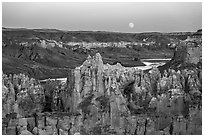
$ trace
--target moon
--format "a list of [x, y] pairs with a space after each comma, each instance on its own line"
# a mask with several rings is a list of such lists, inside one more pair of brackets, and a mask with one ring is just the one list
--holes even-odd
[[134, 27], [134, 23], [129, 23], [129, 27], [132, 28]]

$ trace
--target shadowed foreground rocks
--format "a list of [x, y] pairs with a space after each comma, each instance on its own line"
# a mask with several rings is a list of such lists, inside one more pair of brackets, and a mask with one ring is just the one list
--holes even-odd
[[[147, 73], [133, 67], [124, 67], [118, 63], [115, 65], [103, 64], [102, 57], [97, 53], [94, 57], [89, 56], [85, 62], [81, 66], [76, 68], [68, 75], [66, 84], [55, 83], [47, 83], [47, 87], [43, 87], [33, 79], [30, 79], [24, 75], [19, 75], [9, 76], [3, 75], [3, 94], [2, 98], [3, 102], [3, 121], [2, 125], [3, 130], [3, 134], [23, 134], [50, 135], [54, 134], [59, 135], [82, 134], [94, 134], [143, 135], [166, 134], [171, 135], [202, 134], [202, 85], [201, 68], [196, 67], [200, 61], [194, 55], [188, 57], [187, 63], [193, 64], [193, 67], [183, 67], [176, 70], [172, 68], [167, 69], [161, 74], [158, 68], [154, 68]], [[195, 59], [189, 59], [193, 56]], [[57, 86], [51, 86], [55, 84]]]

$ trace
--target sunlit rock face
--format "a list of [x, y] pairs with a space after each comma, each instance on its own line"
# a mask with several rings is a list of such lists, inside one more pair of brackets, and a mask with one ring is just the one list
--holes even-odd
[[[121, 127], [121, 119], [122, 115], [130, 115], [130, 111], [127, 105], [127, 98], [124, 96], [129, 96], [130, 97], [129, 93], [124, 93], [124, 89], [129, 83], [134, 83], [136, 76], [139, 82], [133, 84], [137, 87], [138, 83], [139, 83], [142, 72], [136, 69], [132, 68], [128, 69], [123, 67], [119, 64], [113, 66], [109, 65], [104, 65], [100, 54], [96, 54], [96, 56], [92, 57], [89, 56], [85, 62], [79, 67], [74, 70], [75, 82], [74, 87], [73, 100], [75, 108], [72, 110], [77, 110], [77, 106], [81, 106], [79, 110], [82, 109], [82, 115], [86, 116], [87, 111], [91, 111], [88, 113], [92, 113], [100, 119], [98, 120], [94, 118], [93, 120], [96, 124], [100, 120], [106, 123], [106, 122], [110, 122], [111, 126], [117, 128]], [[108, 121], [105, 115], [109, 115]], [[82, 103], [90, 103], [85, 105]], [[87, 99], [92, 99], [91, 100], [85, 100]], [[83, 106], [88, 108], [83, 108]], [[102, 117], [102, 119], [99, 118]]]
[[80, 113], [81, 117], [80, 119], [81, 123], [90, 123], [86, 125], [91, 128], [99, 124], [103, 126], [110, 125], [115, 131], [124, 133], [131, 128], [135, 129], [134, 124], [130, 125], [129, 124], [134, 115], [141, 114], [153, 113], [159, 117], [154, 120], [154, 130], [162, 130], [168, 127], [172, 122], [172, 118], [182, 116], [186, 118], [189, 117], [189, 110], [191, 106], [195, 105], [199, 108], [201, 103], [197, 100], [201, 100], [201, 82], [199, 79], [199, 71], [185, 69], [176, 71], [172, 69], [166, 70], [162, 75], [157, 68], [153, 68], [149, 73], [145, 73], [141, 70], [131, 67], [124, 67], [118, 63], [115, 65], [103, 64], [102, 58], [99, 53], [92, 57], [90, 55], [85, 62], [79, 67], [78, 67], [73, 71], [74, 81], [73, 93], [71, 98], [73, 103], [73, 107], [72, 112]]

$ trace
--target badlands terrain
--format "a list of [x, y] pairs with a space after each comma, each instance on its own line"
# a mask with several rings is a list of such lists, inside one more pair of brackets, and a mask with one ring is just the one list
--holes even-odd
[[3, 38], [2, 47], [2, 57], [3, 69], [4, 73], [9, 74], [16, 74], [23, 73], [37, 79], [55, 78], [59, 78], [63, 77], [67, 74], [69, 70], [81, 65], [86, 59], [88, 55], [94, 55], [99, 52], [103, 58], [104, 63], [107, 63], [112, 65], [118, 62], [124, 66], [127, 67], [143, 66], [146, 65], [141, 62], [141, 59], [150, 59], [154, 58], [158, 59], [172, 58], [174, 53], [174, 49], [180, 40], [185, 40], [189, 36], [194, 34], [194, 32], [170, 33], [160, 33], [156, 32], [148, 33], [127, 33], [105, 32], [88, 32], [66, 31], [47, 29], [30, 29], [2, 28], [2, 40]]
[[66, 31], [50, 29], [46, 29], [2, 28], [2, 65], [3, 69], [2, 82], [2, 134], [9, 135], [72, 135], [76, 134], [89, 135], [189, 135], [202, 135], [202, 30], [194, 32], [160, 33], [156, 32], [144, 33], [130, 33], [75, 31]]

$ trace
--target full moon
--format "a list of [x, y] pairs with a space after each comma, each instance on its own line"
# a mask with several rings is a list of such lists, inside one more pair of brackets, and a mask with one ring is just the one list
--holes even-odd
[[129, 27], [132, 28], [134, 27], [134, 23], [129, 23]]

